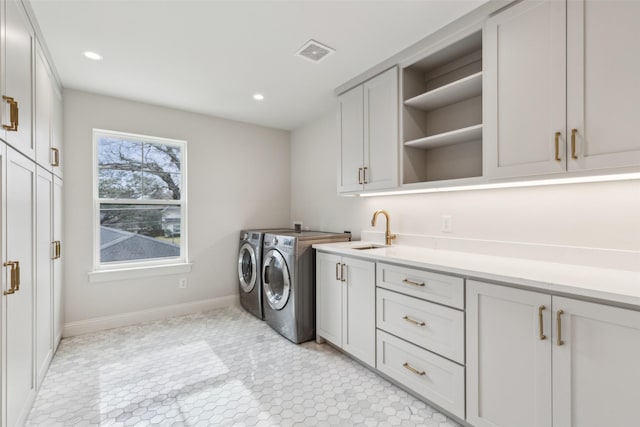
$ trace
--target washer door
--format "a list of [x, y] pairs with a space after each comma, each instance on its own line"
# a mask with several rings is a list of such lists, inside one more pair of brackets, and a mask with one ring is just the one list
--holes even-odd
[[247, 293], [251, 292], [255, 286], [257, 278], [257, 263], [255, 251], [252, 245], [245, 243], [240, 248], [238, 259], [238, 273], [240, 285], [242, 290]]
[[289, 298], [291, 292], [289, 271], [286, 262], [281, 253], [273, 249], [266, 253], [263, 262], [262, 276], [265, 293], [270, 307], [275, 310], [281, 310], [286, 304]]

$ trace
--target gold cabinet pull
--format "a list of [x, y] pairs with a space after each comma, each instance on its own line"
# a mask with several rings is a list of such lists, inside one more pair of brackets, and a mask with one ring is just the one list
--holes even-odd
[[19, 124], [19, 115], [18, 102], [14, 100], [14, 98], [3, 95], [3, 100], [9, 104], [10, 108], [10, 125], [2, 125], [5, 130], [10, 131], [17, 131]]
[[53, 159], [54, 159], [51, 165], [55, 167], [59, 167], [60, 165], [59, 149], [57, 148], [51, 147], [50, 149], [53, 153]]
[[53, 260], [57, 259], [57, 255], [58, 251], [57, 241], [52, 241], [54, 242], [51, 242], [53, 249], [53, 256], [50, 258]]
[[547, 338], [546, 337], [543, 332], [543, 311], [547, 308], [543, 305], [542, 305], [538, 307], [538, 313], [539, 333], [539, 338], [540, 340], [544, 340]]
[[363, 184], [368, 184], [367, 177], [367, 173], [368, 167], [363, 167]]
[[340, 281], [339, 272], [340, 267], [341, 263], [337, 262], [339, 263], [336, 263], [335, 276], [336, 274], [336, 280]]
[[427, 373], [424, 371], [422, 371], [417, 369], [413, 367], [407, 362], [405, 362], [404, 364], [403, 362], [403, 367], [408, 370], [412, 372], [417, 375], [423, 376]]
[[343, 283], [344, 282], [346, 281], [345, 277], [345, 273], [344, 268], [345, 270], [345, 264], [341, 264], [341, 269], [340, 274], [341, 272], [340, 279]]
[[576, 150], [577, 149], [576, 144], [576, 136], [578, 132], [578, 130], [574, 128], [571, 132], [571, 155], [572, 159], [578, 159], [578, 156]]
[[424, 326], [427, 324], [423, 321], [420, 321], [412, 318], [406, 315], [404, 317], [403, 315], [403, 320], [404, 320], [410, 323], [420, 326]]
[[561, 346], [565, 343], [562, 339], [561, 315], [564, 314], [564, 310], [558, 310], [556, 316], [557, 336], [557, 340], [556, 345]]
[[19, 291], [20, 279], [20, 267], [18, 261], [6, 261], [3, 265], [11, 268], [10, 277], [11, 284], [11, 288], [5, 291], [4, 290], [4, 295], [8, 295], [13, 294], [17, 291]]
[[413, 281], [407, 278], [406, 278], [401, 282], [415, 286], [421, 286], [419, 287], [425, 286], [425, 283], [423, 282], [419, 282]]
[[561, 161], [560, 150], [560, 142], [561, 132], [555, 132], [555, 160], [557, 161]]
[[56, 259], [62, 258], [61, 257], [61, 243], [60, 241], [56, 241]]
[[363, 184], [362, 174], [363, 168], [358, 168], [358, 182], [359, 184]]

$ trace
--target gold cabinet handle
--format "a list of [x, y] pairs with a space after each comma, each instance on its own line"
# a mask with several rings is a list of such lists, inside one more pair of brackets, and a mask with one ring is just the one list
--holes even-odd
[[335, 272], [337, 282], [338, 281], [340, 281], [339, 272], [340, 267], [341, 263], [337, 262], [339, 263], [336, 263], [336, 267]]
[[55, 167], [59, 167], [60, 165], [59, 149], [53, 147], [49, 149], [53, 152], [53, 159], [54, 159], [51, 165]]
[[57, 259], [58, 250], [57, 241], [52, 241], [54, 242], [51, 242], [53, 249], [53, 256], [50, 258], [53, 260]]
[[423, 282], [418, 282], [410, 280], [407, 278], [406, 278], [401, 282], [415, 286], [419, 286], [420, 287], [425, 286], [425, 283]]
[[404, 364], [403, 362], [403, 367], [408, 370], [412, 372], [417, 375], [423, 376], [427, 373], [424, 371], [422, 371], [417, 369], [413, 367], [407, 362], [405, 362]]
[[538, 312], [539, 332], [539, 338], [540, 340], [544, 340], [547, 338], [546, 337], [543, 333], [543, 311], [547, 308], [543, 305], [542, 305], [538, 307]]
[[578, 130], [574, 128], [571, 132], [571, 155], [572, 159], [578, 159], [578, 156], [576, 150], [577, 149], [576, 144], [576, 136], [578, 132]]
[[362, 174], [363, 168], [358, 168], [358, 182], [359, 184], [363, 184]]
[[56, 259], [62, 258], [61, 257], [61, 243], [60, 241], [56, 241]]
[[340, 279], [343, 283], [344, 282], [346, 281], [345, 277], [345, 273], [344, 268], [345, 270], [345, 264], [341, 264], [341, 272]]
[[555, 132], [555, 160], [557, 161], [561, 161], [560, 150], [560, 142], [561, 132]]
[[19, 291], [20, 279], [20, 267], [18, 261], [6, 261], [3, 265], [11, 268], [10, 277], [11, 284], [11, 288], [5, 291], [4, 290], [4, 295], [8, 295], [13, 294], [17, 291]]
[[367, 177], [367, 173], [368, 167], [363, 167], [363, 184], [368, 184]]
[[427, 324], [423, 321], [420, 321], [412, 318], [406, 315], [404, 317], [403, 315], [403, 320], [404, 320], [410, 323], [420, 326], [424, 326]]
[[565, 313], [564, 312], [563, 310], [558, 310], [556, 314], [557, 337], [557, 342], [555, 343], [559, 346], [563, 346], [564, 342], [561, 335], [562, 334], [561, 321], [561, 315]]
[[5, 130], [12, 131], [17, 131], [19, 124], [19, 113], [18, 102], [14, 100], [14, 98], [3, 95], [3, 100], [7, 102], [10, 106], [10, 125], [2, 125]]

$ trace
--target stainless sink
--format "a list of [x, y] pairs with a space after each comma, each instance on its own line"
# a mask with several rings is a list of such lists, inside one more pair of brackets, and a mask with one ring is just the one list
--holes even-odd
[[352, 247], [349, 249], [362, 250], [369, 250], [379, 248], [383, 248], [386, 246], [384, 245], [378, 245], [372, 244], [368, 244], [362, 246]]

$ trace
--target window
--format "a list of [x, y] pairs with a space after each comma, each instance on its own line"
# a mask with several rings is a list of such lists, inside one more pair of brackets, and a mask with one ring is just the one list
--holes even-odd
[[95, 167], [94, 183], [95, 246], [94, 253], [95, 270], [153, 266], [186, 262], [186, 142], [153, 137], [93, 129]]

